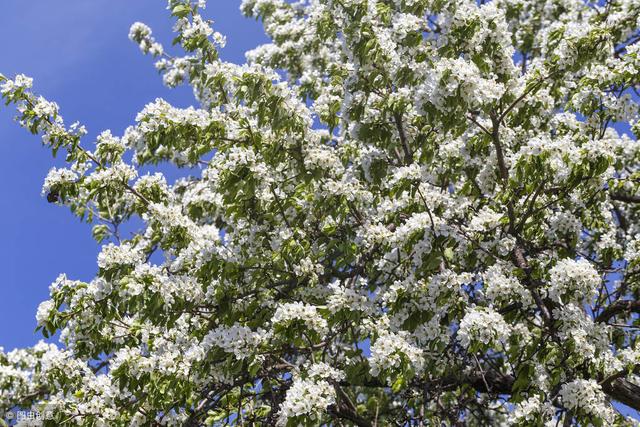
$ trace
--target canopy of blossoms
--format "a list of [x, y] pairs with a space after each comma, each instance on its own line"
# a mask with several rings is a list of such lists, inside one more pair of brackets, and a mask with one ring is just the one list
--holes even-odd
[[[166, 86], [191, 85], [198, 107], [177, 108], [160, 99], [146, 106], [122, 136], [106, 131], [90, 142], [81, 124], [66, 125], [56, 104], [37, 95], [28, 76], [0, 77], [1, 98], [17, 106], [19, 122], [69, 165], [49, 171], [42, 194], [93, 225], [93, 235], [102, 244], [93, 281], [83, 282], [60, 275], [36, 315], [45, 338], [60, 332], [61, 345], [46, 344], [0, 353], [0, 411], [25, 408], [52, 413], [51, 425], [123, 426], [148, 425], [504, 425], [633, 425], [619, 412], [624, 405], [640, 410], [640, 155], [637, 92], [640, 87], [640, 0], [521, 0], [304, 0], [244, 0], [241, 11], [262, 21], [272, 42], [247, 53], [244, 66], [223, 62], [217, 54], [226, 41], [201, 14], [205, 1], [169, 0], [168, 11], [175, 20], [175, 48], [165, 49], [144, 23], [133, 24], [129, 37], [156, 61]], [[161, 172], [141, 175], [140, 169], [170, 163], [184, 169], [184, 178], [168, 183]], [[139, 229], [127, 239], [118, 230], [132, 221]]]

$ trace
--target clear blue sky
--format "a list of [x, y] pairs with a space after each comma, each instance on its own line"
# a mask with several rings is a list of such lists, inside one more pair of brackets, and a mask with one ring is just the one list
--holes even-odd
[[[95, 136], [107, 128], [120, 136], [145, 104], [160, 96], [179, 106], [188, 106], [194, 101], [191, 92], [185, 88], [170, 90], [163, 87], [150, 58], [142, 55], [135, 44], [128, 40], [128, 29], [133, 22], [140, 21], [150, 25], [156, 38], [167, 47], [172, 43], [172, 23], [164, 0], [30, 0], [3, 0], [0, 16], [0, 72], [8, 76], [23, 73], [34, 78], [35, 91], [58, 103], [67, 124], [77, 120], [85, 124], [89, 132], [85, 143], [91, 144]], [[5, 350], [34, 344], [41, 336], [34, 333], [36, 308], [40, 302], [48, 297], [48, 286], [62, 271], [73, 279], [90, 280], [97, 271], [96, 257], [100, 247], [91, 238], [89, 225], [79, 222], [66, 208], [48, 204], [40, 194], [42, 182], [49, 169], [61, 160], [53, 160], [48, 150], [41, 146], [39, 138], [30, 135], [11, 119], [15, 116], [13, 109], [0, 108], [0, 180], [2, 187], [0, 206], [0, 343]], [[222, 52], [223, 59], [235, 62], [244, 62], [244, 51], [267, 41], [259, 23], [243, 17], [239, 11], [240, 0], [210, 0], [205, 15], [215, 20], [214, 27], [227, 36], [227, 46]]]

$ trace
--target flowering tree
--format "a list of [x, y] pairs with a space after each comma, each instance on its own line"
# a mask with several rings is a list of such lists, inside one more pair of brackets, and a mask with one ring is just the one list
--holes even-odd
[[[30, 408], [53, 413], [52, 425], [358, 425], [596, 425], [631, 424], [618, 411], [622, 404], [640, 410], [640, 146], [624, 132], [640, 134], [635, 93], [640, 84], [640, 1], [516, 0], [339, 0], [244, 0], [241, 11], [262, 21], [273, 42], [247, 53], [247, 65], [226, 64], [217, 55], [225, 40], [200, 14], [205, 2], [168, 1], [183, 56], [168, 55], [145, 24], [134, 23], [129, 37], [154, 58], [167, 86], [191, 85], [199, 108], [178, 109], [159, 99], [145, 107], [121, 138], [102, 132], [94, 146], [81, 142], [86, 131], [78, 124], [66, 126], [55, 104], [33, 94], [29, 77], [2, 78], [1, 93], [7, 104], [17, 104], [20, 123], [67, 160], [69, 168], [50, 170], [42, 194], [93, 225], [93, 235], [102, 245], [96, 277], [87, 283], [60, 276], [50, 287], [51, 298], [38, 308], [37, 323], [45, 337], [60, 331], [61, 349], [50, 343], [0, 354], [0, 409]], [[161, 173], [138, 175], [138, 169], [168, 162], [184, 168], [186, 177], [170, 185]], [[119, 228], [136, 217], [144, 226], [130, 238], [122, 239]]]

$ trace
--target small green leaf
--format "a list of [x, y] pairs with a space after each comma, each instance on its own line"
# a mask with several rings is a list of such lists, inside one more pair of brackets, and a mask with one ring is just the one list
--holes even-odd
[[394, 382], [392, 385], [392, 391], [395, 393], [399, 392], [403, 388], [405, 384], [405, 380], [403, 376], [399, 376]]
[[190, 14], [192, 11], [190, 6], [184, 4], [180, 4], [175, 6], [172, 10], [172, 15], [177, 17], [179, 18], [183, 18]]

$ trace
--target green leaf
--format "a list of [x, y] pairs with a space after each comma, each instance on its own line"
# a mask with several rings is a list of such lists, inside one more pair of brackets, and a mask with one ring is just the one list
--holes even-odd
[[402, 390], [405, 384], [405, 380], [403, 376], [399, 376], [394, 382], [391, 387], [393, 392], [396, 393], [397, 393], [401, 390]]
[[177, 17], [179, 18], [183, 18], [192, 13], [192, 10], [190, 6], [184, 4], [180, 4], [175, 6], [172, 10], [172, 15]]
[[109, 227], [105, 224], [97, 224], [99, 225], [95, 225], [92, 229], [92, 234], [94, 239], [99, 243], [103, 241], [110, 233]]

